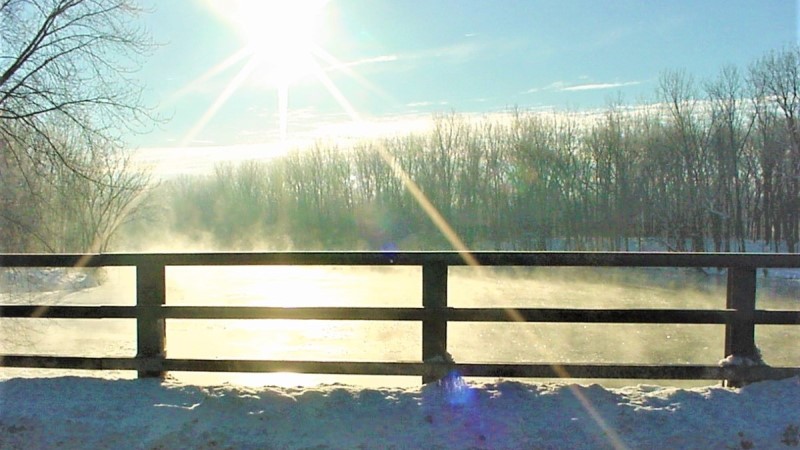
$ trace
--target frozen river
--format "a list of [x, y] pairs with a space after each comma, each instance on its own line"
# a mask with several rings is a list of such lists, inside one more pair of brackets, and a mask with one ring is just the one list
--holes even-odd
[[[723, 308], [725, 304], [725, 276], [688, 270], [640, 269], [511, 268], [492, 270], [459, 266], [449, 270], [449, 305], [460, 307], [687, 308]], [[630, 324], [453, 323], [449, 324], [449, 351], [457, 362], [584, 362], [716, 364], [723, 356], [724, 325], [634, 325]], [[169, 267], [167, 271], [167, 304], [172, 305], [292, 306], [421, 306], [421, 268], [412, 267]], [[244, 320], [177, 320], [167, 320], [167, 353], [173, 358], [217, 358], [374, 361], [419, 361], [421, 357], [421, 323], [411, 322]], [[84, 356], [135, 356], [135, 322], [127, 319], [60, 320], [56, 319], [1, 319], [0, 324], [0, 353]], [[107, 268], [102, 271], [103, 282], [100, 286], [78, 289], [61, 286], [32, 286], [25, 282], [4, 288], [0, 304], [133, 305], [135, 301], [134, 268]], [[337, 381], [351, 384], [418, 385], [419, 377], [373, 377], [282, 374], [240, 374], [172, 373], [177, 379], [203, 384], [230, 381], [235, 383], [293, 385]], [[800, 347], [785, 344], [800, 341], [800, 326], [756, 326], [756, 339], [768, 364], [800, 366]], [[800, 310], [800, 278], [760, 277], [757, 308]], [[0, 369], [0, 376], [40, 375], [46, 372], [27, 369]], [[134, 376], [133, 372], [110, 375]]]

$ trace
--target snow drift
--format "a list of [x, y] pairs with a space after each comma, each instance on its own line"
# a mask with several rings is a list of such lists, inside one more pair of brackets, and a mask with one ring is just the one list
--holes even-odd
[[35, 448], [241, 449], [287, 448], [294, 449], [383, 448], [588, 449], [619, 448], [642, 449], [669, 448], [788, 448], [800, 446], [800, 378], [756, 383], [737, 389], [718, 387], [682, 389], [642, 385], [610, 390], [597, 385], [540, 384], [505, 381], [469, 385], [455, 375], [446, 382], [408, 389], [369, 389], [335, 385], [296, 388], [219, 386], [207, 387], [183, 385], [171, 380], [111, 380], [71, 377], [0, 380], [0, 449]]

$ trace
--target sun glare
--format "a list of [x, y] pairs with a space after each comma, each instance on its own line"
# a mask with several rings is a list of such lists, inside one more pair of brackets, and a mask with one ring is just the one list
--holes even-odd
[[227, 7], [221, 12], [231, 23], [243, 41], [246, 51], [257, 60], [256, 76], [264, 77], [269, 82], [278, 86], [290, 84], [313, 72], [316, 40], [321, 23], [321, 13], [326, 2], [322, 0], [235, 0], [225, 2]]
[[276, 89], [278, 100], [279, 130], [282, 142], [286, 142], [288, 125], [289, 86], [309, 76], [318, 78], [322, 71], [317, 61], [318, 55], [326, 54], [316, 42], [322, 25], [323, 11], [329, 0], [206, 0], [208, 7], [218, 16], [225, 20], [242, 40], [242, 48], [223, 62], [215, 66], [199, 79], [206, 79], [237, 61], [246, 60], [245, 65], [226, 87], [183, 141], [188, 144], [216, 113], [218, 108], [242, 85], [245, 79]]

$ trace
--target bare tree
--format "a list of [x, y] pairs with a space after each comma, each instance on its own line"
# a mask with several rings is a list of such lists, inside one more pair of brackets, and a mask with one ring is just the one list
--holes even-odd
[[151, 180], [148, 174], [134, 167], [129, 156], [90, 149], [84, 149], [81, 162], [89, 169], [88, 178], [78, 174], [62, 166], [59, 173], [59, 184], [49, 197], [52, 204], [43, 215], [52, 223], [59, 223], [53, 216], [60, 215], [62, 225], [62, 230], [53, 230], [49, 235], [58, 237], [59, 251], [81, 251], [102, 252], [107, 251], [118, 229], [128, 221], [138, 216], [145, 195]]
[[[772, 216], [768, 218], [771, 237], [775, 244], [783, 238], [790, 252], [795, 252], [800, 238], [800, 126], [798, 122], [800, 114], [800, 47], [796, 46], [777, 52], [771, 52], [750, 67], [750, 80], [758, 118], [758, 124], [766, 134], [761, 157], [764, 162], [765, 194], [769, 201], [765, 209]], [[782, 124], [782, 131], [777, 129], [778, 119]]]
[[707, 127], [701, 121], [702, 111], [699, 107], [694, 79], [684, 71], [666, 71], [660, 76], [658, 93], [665, 109], [667, 132], [666, 139], [676, 163], [672, 174], [674, 184], [680, 194], [680, 201], [673, 206], [677, 210], [670, 212], [677, 215], [671, 224], [676, 230], [676, 244], [678, 249], [683, 249], [686, 238], [691, 238], [692, 251], [704, 251], [705, 206], [707, 202], [708, 166], [707, 167], [708, 133]]
[[710, 105], [712, 136], [710, 145], [715, 167], [716, 178], [712, 197], [708, 203], [711, 219], [712, 235], [714, 235], [716, 251], [731, 251], [730, 244], [731, 237], [735, 238], [740, 251], [745, 251], [745, 227], [744, 223], [745, 209], [745, 190], [748, 177], [744, 172], [746, 165], [743, 160], [755, 119], [754, 114], [747, 114], [742, 105], [744, 101], [744, 81], [735, 66], [725, 66], [716, 80], [706, 83], [705, 88]]
[[[154, 120], [141, 101], [141, 87], [134, 77], [152, 44], [136, 23], [136, 17], [143, 11], [134, 0], [0, 0], [0, 151], [4, 165], [0, 170], [0, 179], [5, 184], [12, 180], [16, 189], [26, 189], [39, 199], [52, 190], [44, 187], [48, 183], [58, 191], [68, 187], [55, 185], [67, 181], [66, 171], [88, 182], [96, 190], [90, 195], [83, 189], [74, 189], [70, 195], [95, 198], [90, 202], [83, 202], [83, 215], [124, 214], [130, 211], [132, 199], [144, 186], [141, 172], [130, 173], [131, 165], [123, 150], [123, 134], [142, 130]], [[115, 227], [108, 228], [94, 221], [104, 243]], [[22, 220], [13, 210], [4, 216], [5, 222]], [[18, 228], [35, 229], [30, 222]], [[97, 243], [98, 235], [90, 240]]]

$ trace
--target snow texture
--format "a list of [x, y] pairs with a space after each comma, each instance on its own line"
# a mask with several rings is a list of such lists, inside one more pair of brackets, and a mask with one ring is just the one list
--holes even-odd
[[800, 446], [800, 378], [755, 383], [736, 390], [719, 386], [685, 389], [641, 385], [609, 390], [598, 385], [520, 383], [509, 381], [470, 385], [453, 373], [441, 383], [406, 389], [372, 389], [333, 385], [296, 388], [222, 386], [204, 387], [182, 385], [173, 380], [112, 380], [76, 377], [9, 379], [0, 382], [0, 449], [75, 449], [100, 448], [161, 449], [436, 449], [723, 449], [730, 448], [785, 449]]
[[47, 268], [25, 269], [16, 269], [0, 268], [0, 292], [44, 292], [85, 289], [100, 285], [100, 281], [95, 278], [91, 269], [83, 270], [70, 268], [48, 267]]

